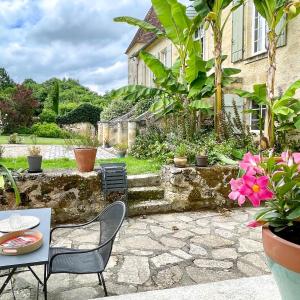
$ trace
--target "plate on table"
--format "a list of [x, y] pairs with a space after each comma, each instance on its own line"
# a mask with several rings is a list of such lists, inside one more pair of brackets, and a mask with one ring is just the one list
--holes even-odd
[[13, 226], [13, 229], [11, 226], [10, 218], [4, 219], [5, 220], [0, 220], [0, 231], [6, 233], [31, 229], [39, 225], [40, 223], [40, 219], [34, 216], [20, 216], [18, 222], [17, 226]]

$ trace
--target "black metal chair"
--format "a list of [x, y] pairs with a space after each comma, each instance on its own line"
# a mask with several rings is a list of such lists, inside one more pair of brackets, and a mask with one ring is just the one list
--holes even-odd
[[126, 168], [126, 164], [124, 163], [108, 163], [104, 164], [100, 164], [100, 171], [102, 175], [102, 186], [105, 199], [107, 199], [108, 195], [112, 193], [118, 192], [123, 194], [122, 201], [123, 199], [125, 203], [127, 208], [128, 208], [128, 185]]
[[[84, 224], [78, 225], [63, 225], [53, 228], [50, 233], [50, 243], [51, 241], [53, 232], [57, 229], [62, 228], [73, 228], [82, 227], [95, 222], [99, 221], [100, 229], [100, 234], [99, 245], [93, 249], [85, 250], [81, 250], [69, 248], [64, 248], [50, 247], [49, 263], [45, 271], [47, 274], [46, 281], [52, 274], [59, 273], [86, 274], [94, 273], [98, 275], [99, 284], [103, 286], [105, 296], [108, 296], [104, 278], [102, 274], [106, 267], [111, 255], [114, 240], [124, 220], [126, 212], [126, 205], [121, 201], [116, 201], [107, 207], [94, 219]], [[46, 288], [47, 284], [43, 286]]]

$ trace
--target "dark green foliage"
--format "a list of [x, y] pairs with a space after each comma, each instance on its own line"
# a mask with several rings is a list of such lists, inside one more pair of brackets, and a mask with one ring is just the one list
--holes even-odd
[[60, 90], [58, 81], [56, 80], [53, 84], [53, 86], [51, 90], [50, 96], [52, 104], [52, 108], [54, 112], [58, 115], [59, 114], [59, 110], [60, 94]]
[[118, 99], [114, 99], [108, 106], [104, 108], [101, 114], [101, 121], [109, 121], [121, 116], [127, 113], [131, 110], [134, 105], [132, 101], [128, 100]]
[[40, 115], [39, 116], [41, 122], [44, 123], [42, 122], [51, 123], [55, 123], [56, 121], [56, 113], [53, 111], [48, 109], [44, 109]]
[[32, 126], [32, 133], [39, 137], [56, 138], [63, 138], [66, 136], [66, 132], [59, 127], [56, 123], [37, 123]]
[[101, 110], [99, 107], [92, 105], [88, 103], [84, 103], [66, 115], [57, 117], [57, 122], [62, 125], [65, 124], [73, 124], [77, 123], [88, 122], [97, 127], [97, 124], [100, 120], [100, 116]]
[[4, 68], [0, 68], [0, 89], [4, 89], [9, 87], [13, 87], [15, 85], [14, 81], [10, 78], [8, 74]]

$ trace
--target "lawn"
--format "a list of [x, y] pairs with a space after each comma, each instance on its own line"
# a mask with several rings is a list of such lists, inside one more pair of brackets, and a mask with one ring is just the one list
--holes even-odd
[[[64, 139], [56, 138], [47, 138], [37, 137], [37, 144], [40, 145], [64, 145], [65, 143]], [[32, 139], [31, 141], [30, 135], [18, 135], [20, 136], [22, 140], [22, 144], [32, 144]], [[0, 144], [8, 144], [8, 140], [9, 136], [5, 135], [0, 135]]]
[[[97, 160], [96, 167], [101, 163], [108, 163], [125, 162], [127, 166], [127, 170], [129, 175], [141, 174], [148, 173], [158, 173], [161, 168], [161, 163], [153, 160], [142, 160], [134, 158], [130, 156], [125, 158], [108, 159], [102, 160]], [[76, 169], [76, 164], [75, 160], [64, 158], [59, 159], [49, 160], [44, 160], [42, 167], [44, 170], [55, 169]], [[4, 158], [0, 159], [0, 163], [5, 164], [8, 168], [17, 170], [24, 169], [28, 168], [27, 159], [26, 157], [19, 157], [17, 158]]]

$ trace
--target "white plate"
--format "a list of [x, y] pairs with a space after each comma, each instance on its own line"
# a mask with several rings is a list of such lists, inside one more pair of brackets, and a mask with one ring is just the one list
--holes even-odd
[[0, 231], [5, 233], [12, 232], [16, 231], [23, 230], [31, 229], [37, 226], [40, 222], [39, 218], [38, 218], [34, 216], [21, 216], [20, 219], [20, 223], [18, 227], [16, 228], [11, 228], [9, 220], [9, 218], [2, 220], [0, 220]]

